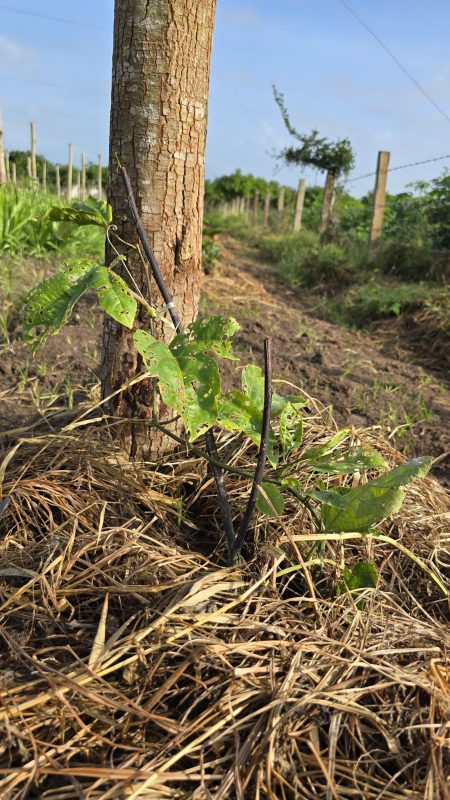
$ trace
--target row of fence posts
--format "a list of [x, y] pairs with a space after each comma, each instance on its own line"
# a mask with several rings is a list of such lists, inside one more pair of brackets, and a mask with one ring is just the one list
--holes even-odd
[[[389, 171], [390, 153], [386, 151], [380, 151], [378, 155], [373, 203], [372, 216], [369, 235], [369, 248], [372, 249], [379, 241], [382, 231], [388, 171]], [[260, 193], [256, 192], [252, 197], [236, 197], [232, 200], [221, 204], [220, 209], [223, 213], [231, 215], [241, 215], [255, 227], [260, 219], [261, 203]], [[333, 205], [335, 189], [333, 176], [327, 175], [324, 191], [319, 226], [319, 233], [323, 234], [326, 229], [330, 213]], [[298, 185], [292, 228], [293, 233], [297, 233], [301, 230], [306, 188], [306, 180], [301, 178]], [[265, 229], [269, 227], [272, 208], [272, 194], [268, 191], [265, 196], [262, 206], [262, 224]], [[280, 187], [277, 200], [277, 221], [282, 222], [285, 212], [285, 187]]]
[[[87, 187], [86, 161], [85, 153], [81, 153], [79, 170], [73, 166], [73, 145], [69, 143], [68, 148], [67, 182], [64, 191], [61, 184], [60, 165], [56, 164], [55, 192], [58, 197], [65, 196], [69, 203], [75, 198], [85, 200], [89, 193], [95, 193], [98, 199], [103, 199], [102, 171], [102, 156], [98, 155], [97, 174], [97, 180], [96, 185]], [[47, 162], [43, 159], [41, 175], [38, 176], [37, 166], [36, 129], [35, 122], [30, 122], [30, 154], [27, 158], [27, 180], [26, 185], [30, 188], [41, 190], [46, 193], [48, 188], [47, 173]], [[4, 149], [4, 138], [1, 107], [0, 105], [0, 185], [8, 184], [17, 185], [18, 181], [16, 163], [10, 159], [9, 151]], [[74, 186], [73, 179], [76, 174], [76, 183]]]

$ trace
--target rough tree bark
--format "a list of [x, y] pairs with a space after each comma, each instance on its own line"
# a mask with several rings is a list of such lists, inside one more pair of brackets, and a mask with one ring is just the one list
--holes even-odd
[[[184, 324], [188, 325], [197, 315], [201, 275], [201, 245], [204, 181], [204, 163], [211, 48], [216, 0], [119, 0], [115, 0], [115, 8], [108, 193], [108, 201], [113, 205], [113, 219], [120, 237], [134, 246], [138, 243], [137, 235], [129, 219], [124, 188], [116, 167], [116, 156], [128, 171], [140, 214], [156, 258]], [[147, 421], [152, 413], [152, 381], [142, 381], [114, 398], [110, 405], [115, 415], [141, 419], [143, 423], [124, 426], [124, 445], [132, 458], [155, 456], [164, 446], [152, 430], [150, 442]], [[132, 334], [107, 318], [104, 330], [102, 387], [104, 397], [116, 391], [141, 371], [142, 365], [133, 345]], [[129, 281], [129, 275], [152, 305], [161, 307], [162, 301], [137, 251], [129, 248], [127, 252], [127, 268], [122, 274]], [[156, 323], [153, 334], [166, 340], [174, 334], [167, 325]], [[149, 329], [151, 323], [140, 308], [136, 326]]]

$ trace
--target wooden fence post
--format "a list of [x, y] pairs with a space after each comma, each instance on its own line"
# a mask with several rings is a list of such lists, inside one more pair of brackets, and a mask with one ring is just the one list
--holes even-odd
[[37, 175], [36, 152], [36, 130], [35, 123], [31, 121], [30, 125], [31, 143], [31, 178], [33, 182], [37, 183]]
[[56, 173], [56, 194], [59, 199], [61, 195], [60, 170], [60, 165], [56, 163], [55, 167]]
[[81, 198], [82, 190], [81, 169], [76, 171], [77, 173], [77, 199], [80, 200]]
[[256, 192], [254, 196], [253, 207], [253, 218], [252, 216], [253, 225], [256, 226], [258, 221], [259, 199], [259, 192]]
[[27, 155], [27, 176], [29, 180], [29, 188], [33, 188], [32, 187], [33, 184], [32, 177], [31, 157]]
[[378, 243], [380, 239], [382, 230], [384, 211], [388, 170], [389, 169], [390, 155], [390, 151], [380, 151], [378, 154], [374, 196], [371, 228], [369, 236], [369, 250], [372, 250]]
[[318, 233], [322, 236], [326, 231], [328, 227], [334, 197], [335, 183], [335, 175], [331, 172], [327, 172], [326, 180], [323, 195], [319, 227]]
[[101, 154], [99, 154], [98, 159], [98, 177], [97, 181], [98, 189], [98, 198], [100, 202], [103, 198], [102, 177], [102, 158]]
[[1, 185], [6, 183], [6, 170], [4, 150], [3, 127], [1, 104], [0, 106], [0, 185]]
[[85, 154], [83, 151], [81, 154], [81, 200], [85, 201], [86, 197], [86, 165]]
[[45, 159], [44, 159], [42, 167], [42, 190], [45, 194], [47, 190], [47, 165]]
[[285, 188], [281, 187], [279, 191], [278, 198], [278, 213], [279, 211], [281, 216], [284, 212], [285, 202]]
[[69, 143], [68, 160], [67, 185], [67, 191], [66, 198], [68, 203], [70, 203], [72, 198], [72, 190], [73, 168], [73, 145]]
[[13, 184], [16, 185], [17, 181], [16, 164], [14, 161], [11, 164], [11, 179]]
[[265, 196], [264, 209], [264, 214], [263, 223], [264, 227], [268, 227], [269, 225], [270, 210], [271, 202], [271, 193], [267, 192]]
[[295, 213], [293, 227], [293, 232], [295, 233], [300, 231], [302, 222], [302, 218], [304, 203], [306, 188], [306, 179], [300, 179], [299, 184], [297, 196]]

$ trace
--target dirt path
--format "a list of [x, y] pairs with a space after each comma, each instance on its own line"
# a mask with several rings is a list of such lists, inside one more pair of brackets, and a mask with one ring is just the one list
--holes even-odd
[[[236, 240], [227, 238], [222, 240], [222, 267], [204, 280], [202, 307], [203, 313], [231, 313], [241, 324], [243, 330], [236, 336], [242, 359], [262, 364], [262, 345], [265, 335], [273, 338], [274, 374], [293, 383], [332, 407], [335, 418], [342, 425], [366, 426], [379, 425], [407, 457], [429, 454], [442, 459], [435, 467], [435, 475], [450, 486], [450, 401], [449, 384], [438, 375], [411, 361], [412, 356], [398, 345], [394, 346], [388, 330], [376, 337], [369, 332], [352, 330], [320, 320], [308, 308], [308, 300], [290, 289], [281, 281], [272, 268], [259, 262], [257, 253]], [[231, 386], [239, 381], [238, 376], [228, 364], [225, 381]]]

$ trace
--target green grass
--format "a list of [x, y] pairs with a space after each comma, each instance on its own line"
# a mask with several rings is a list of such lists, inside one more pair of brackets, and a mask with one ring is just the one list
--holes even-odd
[[82, 229], [72, 224], [52, 222], [45, 216], [53, 205], [65, 205], [65, 201], [34, 191], [4, 186], [0, 189], [0, 256], [13, 258], [22, 257], [45, 257], [50, 255], [73, 256], [93, 256], [103, 258], [104, 244], [104, 233], [93, 225]]
[[273, 234], [263, 236], [258, 244], [263, 259], [275, 264], [278, 272], [291, 286], [309, 288], [320, 287], [326, 291], [337, 284], [349, 283], [353, 278], [353, 267], [344, 249], [333, 243], [322, 243], [318, 235], [312, 231], [304, 230], [297, 234], [279, 235]]
[[447, 319], [447, 325], [450, 312], [450, 293], [449, 289], [435, 287], [427, 284], [397, 283], [388, 282], [380, 278], [376, 278], [358, 285], [352, 286], [330, 299], [325, 300], [322, 305], [322, 313], [328, 320], [352, 327], [362, 327], [384, 319], [396, 317], [403, 313], [416, 311], [420, 309], [428, 309], [438, 317]]

